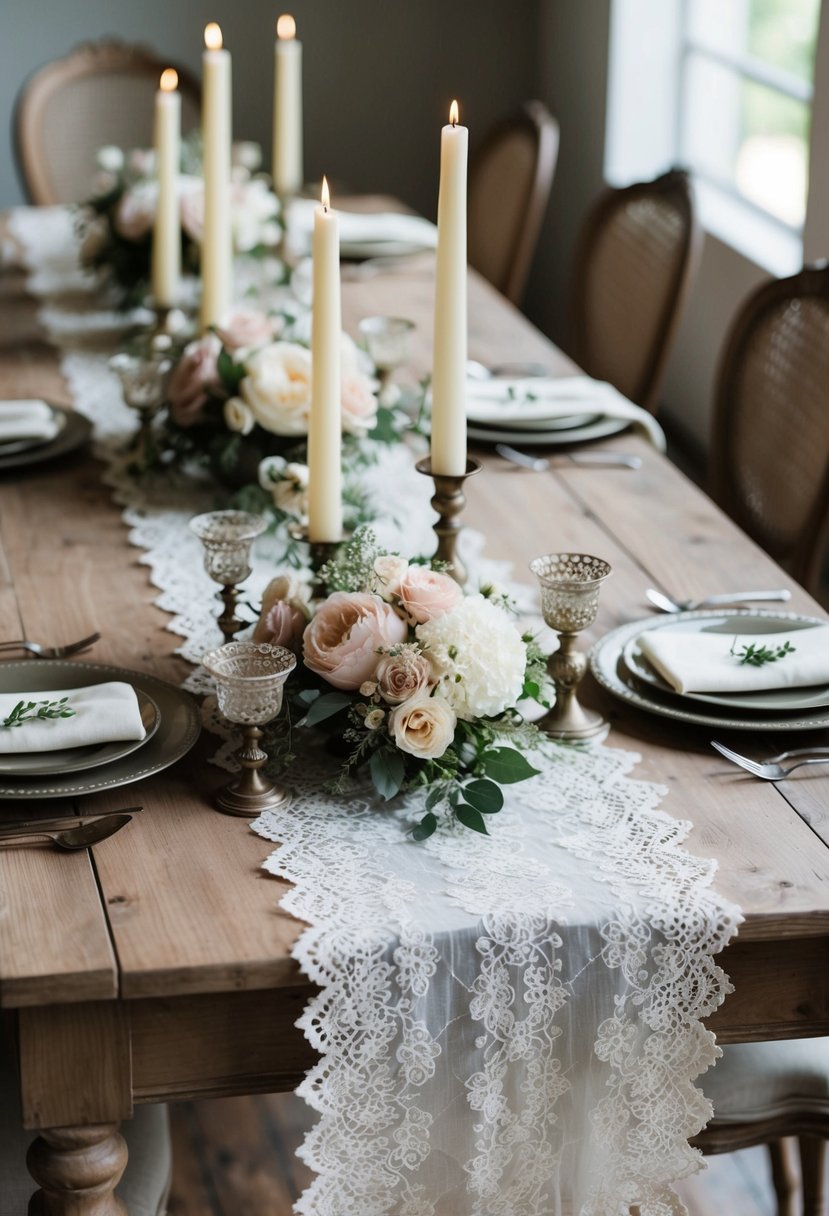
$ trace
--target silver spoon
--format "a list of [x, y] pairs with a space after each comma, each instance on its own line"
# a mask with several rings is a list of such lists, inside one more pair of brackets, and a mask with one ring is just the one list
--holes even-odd
[[50, 841], [58, 848], [65, 851], [70, 851], [86, 849], [110, 837], [119, 831], [131, 821], [131, 814], [114, 814], [78, 827], [54, 832], [31, 830], [25, 830], [19, 834], [4, 836], [0, 841], [0, 846], [25, 840], [45, 839]]
[[[623, 453], [596, 450], [579, 453], [564, 452], [559, 455], [559, 459], [581, 466], [600, 465], [607, 467], [623, 467], [633, 469], [639, 469], [643, 463], [640, 457]], [[509, 445], [500, 443], [495, 445], [496, 452], [504, 459], [521, 467], [530, 469], [537, 472], [549, 471], [554, 465], [553, 461], [545, 457], [537, 457], [514, 448]]]
[[675, 613], [705, 608], [739, 604], [745, 602], [787, 602], [791, 597], [791, 592], [786, 589], [764, 591], [720, 593], [696, 600], [676, 600], [650, 587], [644, 594], [651, 605], [666, 613]]

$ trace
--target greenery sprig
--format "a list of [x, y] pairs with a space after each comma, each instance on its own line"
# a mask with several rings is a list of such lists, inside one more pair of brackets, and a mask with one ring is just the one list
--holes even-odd
[[25, 722], [35, 720], [51, 720], [75, 716], [76, 712], [69, 704], [69, 697], [67, 696], [55, 701], [45, 700], [39, 702], [22, 700], [17, 703], [10, 713], [0, 724], [4, 728], [10, 729], [22, 726]]
[[779, 647], [773, 648], [751, 644], [743, 645], [740, 651], [736, 651], [737, 638], [736, 636], [729, 653], [738, 658], [741, 665], [748, 665], [759, 667], [779, 660], [794, 652], [796, 648], [787, 640]]

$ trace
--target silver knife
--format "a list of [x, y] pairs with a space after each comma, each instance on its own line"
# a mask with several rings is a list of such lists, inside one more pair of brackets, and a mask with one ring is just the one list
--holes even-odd
[[0, 840], [14, 835], [27, 834], [39, 830], [47, 831], [60, 830], [77, 825], [80, 821], [89, 822], [104, 818], [114, 814], [134, 814], [140, 812], [143, 808], [139, 806], [125, 808], [121, 810], [82, 814], [68, 814], [58, 818], [4, 823], [0, 824]]
[[[607, 467], [623, 467], [633, 469], [640, 469], [643, 460], [636, 455], [607, 451], [594, 451], [578, 453], [560, 453], [556, 459], [569, 463], [585, 466], [600, 465]], [[496, 452], [510, 462], [535, 471], [545, 471], [554, 466], [552, 458], [535, 456], [521, 451], [506, 444], [495, 444]]]

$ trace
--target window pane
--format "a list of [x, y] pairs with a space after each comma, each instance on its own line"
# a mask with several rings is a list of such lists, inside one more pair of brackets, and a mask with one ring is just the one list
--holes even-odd
[[809, 84], [813, 82], [815, 50], [821, 0], [750, 0], [747, 49], [752, 54], [776, 67], [786, 70]]
[[683, 103], [683, 159], [712, 180], [731, 187], [792, 227], [801, 227], [804, 219], [808, 162], [809, 107], [763, 85], [756, 84], [696, 53], [688, 56]]

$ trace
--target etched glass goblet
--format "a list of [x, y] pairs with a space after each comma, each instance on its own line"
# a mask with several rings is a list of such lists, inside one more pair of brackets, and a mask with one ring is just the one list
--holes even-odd
[[156, 340], [151, 351], [145, 354], [121, 352], [110, 358], [108, 366], [118, 376], [125, 404], [139, 414], [140, 426], [134, 445], [140, 453], [142, 464], [151, 464], [155, 454], [152, 433], [153, 420], [164, 400], [167, 376], [172, 366], [172, 361], [169, 351], [169, 339], [166, 343]]
[[190, 528], [201, 541], [204, 548], [204, 568], [212, 580], [221, 585], [220, 596], [223, 603], [223, 611], [218, 622], [226, 642], [230, 642], [244, 623], [235, 616], [238, 596], [237, 584], [243, 582], [251, 573], [250, 557], [253, 540], [267, 528], [267, 520], [262, 516], [236, 510], [222, 510], [198, 515], [190, 521]]
[[577, 690], [587, 668], [587, 656], [575, 650], [577, 635], [592, 625], [597, 615], [601, 584], [611, 573], [610, 564], [589, 554], [561, 553], [537, 557], [530, 564], [530, 569], [537, 577], [541, 590], [542, 614], [547, 625], [558, 633], [559, 649], [548, 658], [548, 671], [556, 689], [555, 706], [536, 724], [551, 737], [566, 739], [584, 739], [594, 736], [606, 726], [605, 720], [596, 712], [583, 708], [578, 700]]
[[228, 814], [249, 817], [286, 804], [290, 796], [284, 788], [273, 783], [262, 771], [269, 757], [259, 745], [263, 726], [277, 717], [282, 708], [284, 684], [296, 665], [296, 658], [290, 650], [268, 644], [242, 641], [228, 643], [205, 654], [202, 660], [203, 667], [215, 679], [219, 710], [229, 722], [243, 726], [243, 743], [236, 753], [241, 770], [215, 797], [219, 809]]
[[377, 370], [382, 391], [388, 384], [395, 369], [405, 363], [409, 357], [410, 337], [415, 327], [414, 322], [405, 318], [389, 316], [370, 316], [359, 321], [358, 329], [365, 343], [367, 351]]

